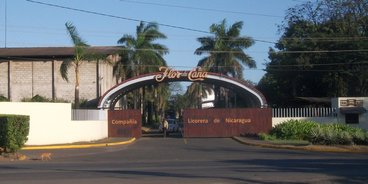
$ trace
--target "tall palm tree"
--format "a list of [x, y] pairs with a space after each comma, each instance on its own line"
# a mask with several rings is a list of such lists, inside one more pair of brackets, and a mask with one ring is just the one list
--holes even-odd
[[243, 51], [248, 48], [254, 44], [254, 42], [252, 38], [244, 36], [239, 36], [244, 22], [240, 21], [235, 23], [228, 28], [227, 27], [226, 18], [219, 24], [212, 24], [210, 27], [210, 32], [214, 36], [201, 37], [197, 39], [202, 45], [196, 49], [195, 54], [200, 55], [206, 54], [209, 55], [199, 61], [198, 66], [203, 66], [201, 67], [207, 68], [208, 71], [215, 72], [230, 76], [237, 78], [242, 79], [243, 75], [243, 65], [247, 66], [250, 68], [255, 68], [256, 64], [254, 60]]
[[147, 23], [141, 22], [136, 29], [136, 33], [135, 37], [130, 35], [126, 34], [118, 40], [118, 44], [122, 44], [122, 54], [126, 55], [128, 62], [128, 67], [130, 67], [133, 72], [135, 76], [146, 73], [158, 71], [159, 66], [166, 66], [166, 62], [163, 58], [163, 55], [168, 53], [168, 48], [162, 44], [154, 43], [157, 39], [166, 39], [166, 36], [158, 30], [158, 25], [155, 23]]
[[[255, 68], [256, 64], [254, 60], [243, 51], [248, 48], [254, 44], [254, 40], [252, 38], [240, 35], [241, 30], [243, 25], [243, 21], [236, 22], [228, 28], [226, 20], [227, 19], [223, 19], [220, 24], [212, 24], [210, 27], [210, 32], [214, 35], [205, 37], [201, 37], [197, 39], [202, 45], [196, 49], [195, 54], [200, 55], [206, 54], [206, 56], [198, 62], [198, 66], [203, 67], [206, 71], [214, 72], [233, 77], [240, 79], [243, 79], [243, 73], [244, 65], [250, 68]], [[215, 86], [215, 100], [217, 104], [219, 98], [220, 90], [219, 86]]]
[[75, 26], [70, 22], [65, 23], [65, 24], [68, 34], [70, 37], [74, 46], [74, 56], [73, 60], [64, 60], [61, 65], [60, 67], [60, 71], [62, 78], [68, 82], [69, 82], [68, 76], [68, 72], [69, 68], [73, 67], [74, 68], [75, 76], [75, 101], [74, 99], [75, 108], [79, 108], [80, 102], [79, 94], [80, 88], [80, 68], [84, 61], [89, 61], [88, 58], [89, 57], [86, 51], [89, 46], [79, 35], [77, 31]]
[[[122, 54], [122, 59], [115, 64], [117, 73], [123, 74], [121, 71], [125, 71], [125, 75], [128, 77], [132, 77], [147, 73], [154, 72], [158, 71], [159, 67], [167, 65], [165, 60], [164, 60], [163, 56], [168, 53], [168, 48], [161, 44], [154, 42], [160, 39], [166, 39], [167, 37], [163, 33], [159, 31], [157, 23], [148, 23], [140, 22], [136, 29], [136, 35], [134, 36], [126, 34], [118, 40], [118, 44], [123, 45], [121, 46]], [[140, 94], [135, 97], [136, 101], [134, 104], [137, 109], [139, 101], [140, 99], [140, 106], [142, 115], [143, 113], [144, 100], [145, 92], [144, 87], [138, 90]], [[132, 75], [127, 75], [129, 73]]]

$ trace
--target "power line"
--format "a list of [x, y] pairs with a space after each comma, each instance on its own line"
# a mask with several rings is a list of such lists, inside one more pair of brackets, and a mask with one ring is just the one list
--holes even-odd
[[343, 40], [341, 41], [351, 40], [358, 41], [356, 40], [361, 41], [363, 39], [368, 39], [368, 37], [361, 36], [357, 36], [345, 37], [347, 36], [341, 37], [331, 37], [325, 36], [327, 37], [289, 37], [279, 39], [281, 40], [304, 40], [302, 41], [307, 40], [320, 40], [325, 41], [323, 40], [329, 41], [333, 40], [332, 41], [336, 40], [338, 41]]
[[268, 65], [267, 67], [275, 68], [290, 67], [297, 67], [314, 66], [331, 66], [348, 65], [353, 65], [368, 64], [368, 61], [360, 61], [362, 62], [345, 63], [320, 63], [312, 64], [314, 63], [306, 64], [290, 64], [286, 65], [282, 64], [276, 65]]
[[[359, 52], [368, 52], [368, 49], [359, 49], [355, 50], [328, 50], [312, 51], [314, 50], [308, 51], [276, 51], [273, 53], [280, 54], [298, 54], [305, 53], [303, 54], [327, 53], [340, 53]], [[213, 53], [219, 53], [217, 54], [226, 53], [244, 53], [241, 51], [237, 51], [221, 50], [217, 50], [213, 51], [209, 50], [198, 50], [201, 52], [210, 54]], [[167, 51], [164, 49], [135, 49], [133, 50], [142, 51]], [[181, 50], [169, 49], [171, 53], [172, 52], [195, 52], [192, 50]], [[267, 51], [249, 51], [249, 50], [245, 52], [248, 53], [260, 53], [269, 52]], [[122, 48], [121, 46], [120, 50], [123, 51], [128, 51], [132, 49], [126, 48]], [[13, 42], [16, 43], [21, 44], [21, 42]]]
[[[13, 25], [9, 26], [9, 25], [6, 27], [12, 29], [12, 32], [32, 33], [35, 34], [51, 34], [55, 35], [60, 34], [65, 32], [65, 30], [56, 28], [41, 27], [23, 26]], [[307, 40], [311, 41], [326, 42], [352, 42], [368, 40], [368, 37], [314, 37], [309, 37], [307, 38], [284, 38], [280, 39], [280, 41], [284, 40], [288, 41], [289, 40], [305, 41]], [[92, 35], [100, 37], [113, 37], [122, 34], [119, 32], [103, 32], [95, 30], [87, 30], [83, 31], [89, 35]], [[181, 38], [186, 39], [186, 37], [190, 37], [192, 35], [176, 35], [175, 38]], [[221, 39], [224, 41], [233, 41], [232, 38], [226, 38], [222, 37]], [[272, 43], [276, 42], [262, 40], [262, 42]], [[15, 29], [17, 28], [21, 28], [19, 30]], [[27, 31], [27, 29], [31, 30], [33, 31]], [[255, 40], [260, 40], [258, 39], [252, 39]], [[46, 30], [51, 30], [49, 31], [44, 31]], [[173, 38], [172, 36], [169, 38]]]
[[368, 49], [357, 49], [353, 50], [317, 50], [301, 51], [302, 50], [298, 51], [276, 51], [273, 53], [280, 54], [296, 54], [309, 53], [313, 54], [314, 53], [340, 53], [357, 52], [368, 52]]
[[201, 8], [189, 6], [185, 6], [169, 4], [159, 3], [146, 2], [138, 1], [124, 0], [120, 0], [120, 1], [129, 3], [138, 4], [151, 5], [164, 7], [168, 7], [185, 9], [196, 10], [214, 12], [228, 13], [235, 14], [249, 15], [256, 16], [270, 17], [275, 18], [275, 17], [279, 18], [281, 18], [284, 16], [272, 15], [264, 14], [252, 13], [236, 11], [232, 11], [219, 9]]
[[347, 72], [350, 70], [316, 70], [310, 69], [306, 70], [300, 69], [265, 69], [262, 71], [271, 72]]
[[[34, 3], [52, 7], [70, 10], [79, 12], [97, 15], [111, 18], [115, 18], [125, 20], [137, 22], [151, 23], [155, 23], [151, 21], [147, 21], [138, 19], [130, 18], [119, 16], [103, 13], [101, 13], [94, 11], [80, 9], [64, 6], [37, 1], [31, 0], [25, 0], [32, 3]], [[213, 33], [206, 31], [196, 29], [192, 28], [185, 27], [167, 24], [159, 23], [155, 22], [158, 25], [171, 28], [184, 30], [189, 31], [202, 33], [209, 34], [213, 34]], [[255, 39], [252, 40], [259, 42], [276, 44], [275, 42], [263, 40]]]
[[[123, 17], [109, 14], [101, 13], [93, 11], [80, 9], [64, 6], [37, 1], [31, 0], [25, 0], [29, 2], [43, 5], [48, 6], [64, 9], [80, 12], [85, 13], [91, 14], [108, 17], [113, 18], [121, 19], [131, 21], [137, 22], [152, 23], [151, 21], [147, 21], [138, 19]], [[157, 25], [178, 29], [203, 33], [209, 34], [211, 33], [206, 31], [195, 29], [179, 26], [171, 25], [167, 24], [157, 23]]]
[[[301, 51], [280, 51], [274, 53], [288, 54], [305, 53], [339, 53], [356, 52], [368, 52], [368, 49], [358, 49], [354, 50], [319, 50]], [[198, 50], [199, 52], [210, 53], [243, 53], [242, 51], [238, 51], [220, 50], [214, 50], [216, 51], [208, 50]], [[136, 49], [134, 50], [149, 51], [166, 51], [163, 49]], [[121, 50], [130, 50], [132, 49], [126, 48], [121, 48]]]
[[[290, 67], [307, 66], [309, 65], [296, 64], [294, 65], [271, 65], [267, 66], [272, 68], [269, 68], [264, 69], [250, 68], [245, 68], [245, 70], [251, 70], [282, 71], [344, 71], [346, 70], [341, 70], [321, 69], [286, 69], [286, 67]], [[31, 57], [13, 56], [10, 57], [0, 56], [0, 59], [4, 59], [8, 60], [9, 59], [14, 60], [18, 60], [41, 61], [50, 60], [50, 58], [35, 58]], [[330, 63], [312, 64], [308, 66], [331, 66], [349, 65], [353, 65], [368, 64], [368, 61], [360, 61], [362, 62], [346, 63]], [[123, 64], [119, 66], [126, 66], [130, 67], [134, 66], [145, 67], [160, 67], [163, 65], [147, 64], [141, 64], [137, 65], [131, 64]], [[221, 65], [219, 66], [201, 66], [201, 68], [206, 68], [204, 69], [213, 68], [238, 68], [235, 66], [225, 66]], [[194, 68], [193, 66], [179, 65], [169, 65], [166, 67], [173, 68], [190, 68], [190, 69]]]

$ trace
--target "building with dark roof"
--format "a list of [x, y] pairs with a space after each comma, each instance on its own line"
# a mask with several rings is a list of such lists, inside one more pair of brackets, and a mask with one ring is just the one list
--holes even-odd
[[[0, 95], [5, 97], [12, 101], [20, 101], [24, 98], [31, 98], [37, 95], [43, 96], [52, 99], [62, 99], [72, 102], [74, 99], [74, 94], [75, 76], [73, 68], [69, 68], [68, 74], [69, 82], [65, 81], [61, 76], [60, 71], [60, 66], [63, 61], [67, 59], [73, 59], [74, 55], [74, 47], [38, 47], [36, 48], [0, 48]], [[107, 90], [116, 84], [115, 80], [112, 73], [112, 66], [102, 60], [93, 60], [95, 61], [84, 62], [80, 69], [81, 82], [80, 85], [80, 99], [84, 99], [89, 100], [97, 98]], [[87, 53], [103, 56], [111, 61], [117, 61], [119, 48], [107, 46], [105, 47], [91, 47], [87, 49]]]

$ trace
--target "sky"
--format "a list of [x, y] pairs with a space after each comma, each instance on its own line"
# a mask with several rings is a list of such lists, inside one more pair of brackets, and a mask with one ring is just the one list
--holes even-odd
[[135, 35], [136, 28], [140, 20], [159, 23], [159, 30], [167, 35], [167, 39], [156, 42], [166, 45], [170, 53], [165, 58], [169, 66], [176, 69], [187, 70], [194, 68], [203, 56], [194, 55], [194, 52], [200, 45], [196, 38], [207, 36], [211, 24], [218, 24], [225, 18], [229, 26], [236, 22], [240, 21], [244, 23], [241, 35], [252, 37], [256, 41], [254, 45], [244, 51], [256, 61], [257, 69], [244, 69], [244, 79], [257, 83], [264, 74], [265, 63], [269, 62], [268, 55], [269, 47], [275, 47], [272, 42], [276, 42], [280, 36], [277, 25], [281, 25], [287, 9], [304, 2], [300, 0], [33, 0], [33, 1], [104, 14], [110, 16], [104, 16], [57, 7], [37, 3], [24, 0], [0, 0], [0, 47], [46, 47], [73, 46], [65, 27], [65, 22], [72, 22], [76, 27], [81, 37], [91, 46], [116, 46], [119, 39], [126, 34]]

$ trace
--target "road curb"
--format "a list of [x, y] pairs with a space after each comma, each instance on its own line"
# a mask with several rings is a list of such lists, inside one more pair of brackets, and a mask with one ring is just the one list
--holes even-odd
[[239, 137], [232, 137], [232, 139], [238, 142], [246, 145], [262, 147], [267, 148], [283, 149], [296, 150], [308, 151], [321, 152], [325, 152], [344, 153], [368, 153], [368, 151], [363, 150], [359, 150], [345, 149], [343, 148], [326, 146], [322, 148], [315, 147], [309, 146], [300, 146], [282, 145], [278, 145], [263, 143], [258, 143], [250, 141], [247, 141]]
[[130, 140], [119, 142], [105, 143], [87, 144], [66, 145], [59, 145], [41, 146], [27, 146], [21, 149], [24, 150], [40, 150], [59, 149], [82, 149], [87, 148], [104, 147], [111, 146], [124, 145], [132, 143], [137, 139], [135, 138], [131, 138]]

